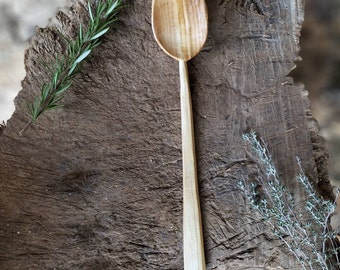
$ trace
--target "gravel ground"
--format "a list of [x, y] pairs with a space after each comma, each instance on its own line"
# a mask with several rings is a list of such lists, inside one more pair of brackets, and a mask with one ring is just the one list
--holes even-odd
[[0, 0], [0, 82], [0, 123], [9, 119], [14, 110], [14, 105], [13, 100], [17, 94], [21, 89], [21, 81], [25, 77], [24, 62], [24, 53], [26, 42], [34, 33], [36, 25], [43, 27], [48, 24], [49, 18], [54, 16], [58, 8], [66, 5], [67, 0], [21, 0], [17, 1], [9, 0]]

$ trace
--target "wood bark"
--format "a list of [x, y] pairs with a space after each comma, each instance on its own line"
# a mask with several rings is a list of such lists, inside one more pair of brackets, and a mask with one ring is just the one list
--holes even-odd
[[[0, 269], [183, 269], [182, 248], [182, 180], [179, 83], [178, 62], [165, 55], [153, 38], [150, 22], [152, 1], [136, 0], [121, 13], [119, 23], [104, 38], [102, 43], [84, 65], [72, 88], [66, 94], [63, 108], [46, 113], [21, 137], [17, 134], [29, 119], [25, 104], [40, 92], [41, 85], [50, 78], [44, 61], [52, 61], [56, 54], [65, 50], [65, 45], [57, 30], [61, 27], [67, 36], [74, 36], [79, 23], [87, 20], [86, 5], [76, 1], [67, 11], [61, 11], [56, 15], [57, 23], [44, 29], [38, 29], [31, 40], [25, 56], [27, 75], [22, 84], [23, 89], [16, 99], [16, 111], [1, 133], [0, 142]], [[274, 239], [269, 230], [249, 208], [237, 185], [239, 180], [255, 178], [258, 174], [257, 161], [249, 155], [241, 134], [254, 130], [266, 142], [283, 181], [300, 199], [304, 199], [294, 178], [298, 170], [295, 157], [300, 157], [305, 172], [324, 194], [331, 196], [326, 166], [327, 157], [309, 108], [308, 94], [302, 85], [297, 85], [286, 75], [294, 68], [299, 48], [298, 44], [303, 16], [303, 0], [253, 1], [225, 0], [208, 0], [209, 36], [203, 51], [188, 64], [193, 103], [199, 179], [207, 269], [299, 269], [300, 267], [281, 242]]]

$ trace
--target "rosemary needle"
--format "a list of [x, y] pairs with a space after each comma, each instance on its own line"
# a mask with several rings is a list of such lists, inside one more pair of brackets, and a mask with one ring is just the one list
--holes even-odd
[[100, 44], [100, 39], [109, 29], [110, 24], [116, 21], [119, 10], [123, 8], [122, 0], [109, 0], [105, 1], [101, 0], [97, 2], [94, 12], [92, 9], [90, 1], [88, 3], [89, 23], [86, 29], [80, 24], [77, 37], [75, 40], [71, 41], [65, 38], [67, 42], [67, 50], [63, 56], [57, 57], [52, 77], [48, 83], [44, 84], [39, 95], [28, 108], [31, 114], [31, 120], [19, 133], [20, 136], [35, 122], [40, 115], [46, 111], [60, 107], [61, 107], [61, 101], [64, 96], [64, 92], [72, 86], [74, 77], [78, 74], [81, 68], [80, 63], [89, 56], [94, 48]]

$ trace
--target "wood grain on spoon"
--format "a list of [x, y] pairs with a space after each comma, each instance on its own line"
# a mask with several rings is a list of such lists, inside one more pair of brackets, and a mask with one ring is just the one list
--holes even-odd
[[207, 12], [205, 2], [197, 0], [187, 1], [154, 0], [152, 8], [152, 22], [154, 35], [161, 48], [170, 56], [178, 60], [188, 61], [200, 52], [206, 40], [208, 31], [207, 24]]
[[205, 42], [208, 30], [207, 16], [207, 12], [204, 0], [153, 0], [152, 11], [152, 22], [154, 35], [161, 48], [169, 55], [179, 61], [180, 81], [181, 105], [182, 141], [183, 175], [183, 244], [184, 270], [206, 270], [204, 251], [204, 246], [199, 198], [199, 191], [198, 187], [194, 136], [192, 108], [187, 67], [186, 62], [199, 53]]

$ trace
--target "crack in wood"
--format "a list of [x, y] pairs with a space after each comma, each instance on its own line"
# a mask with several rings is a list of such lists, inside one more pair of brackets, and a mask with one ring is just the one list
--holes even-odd
[[223, 258], [221, 258], [221, 261], [229, 260], [231, 259], [244, 260], [242, 259], [254, 257], [253, 252], [258, 248], [257, 245], [253, 245], [245, 248], [243, 248], [243, 247], [233, 252], [229, 252], [229, 254]]
[[4, 123], [0, 123], [0, 136], [2, 134], [6, 127], [6, 125], [4, 121], [2, 122]]

